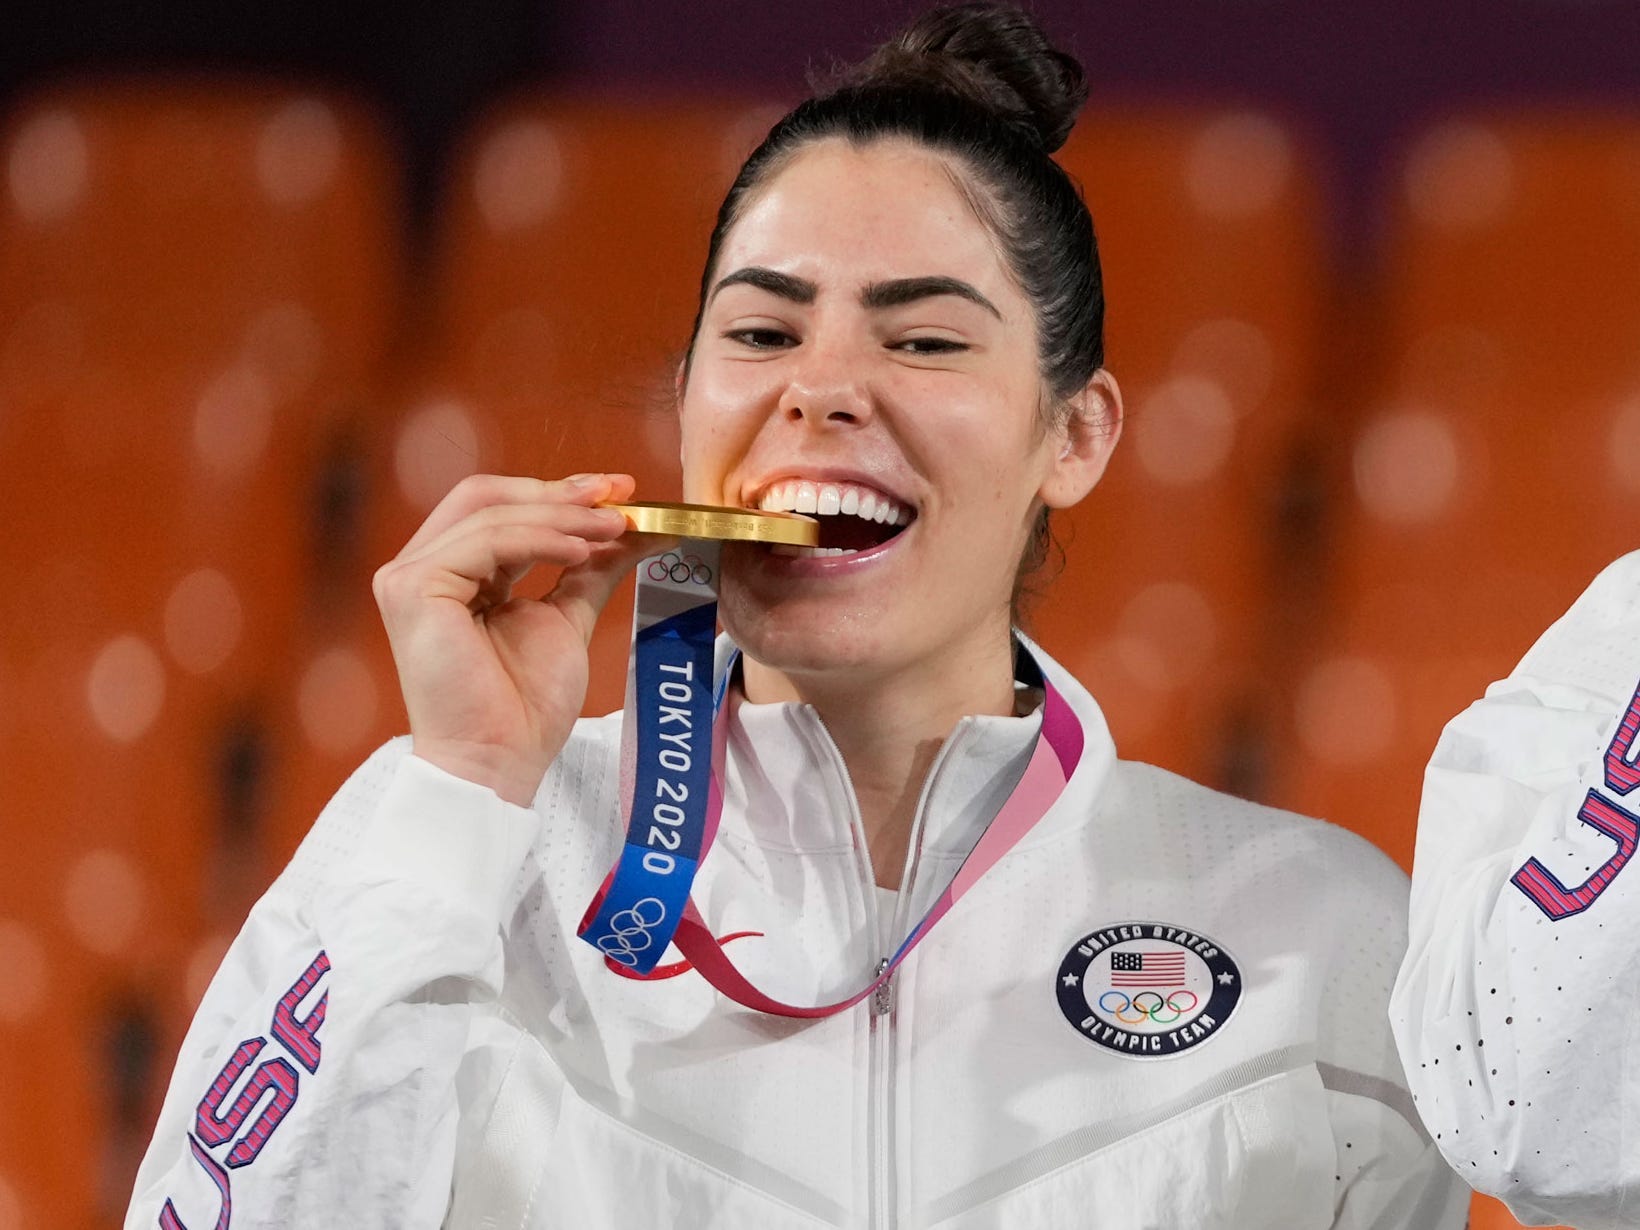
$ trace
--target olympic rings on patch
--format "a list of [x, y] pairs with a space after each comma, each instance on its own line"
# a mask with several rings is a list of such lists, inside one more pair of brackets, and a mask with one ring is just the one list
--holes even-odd
[[648, 949], [652, 942], [651, 930], [661, 924], [666, 918], [666, 906], [657, 898], [645, 897], [629, 908], [612, 915], [609, 921], [609, 930], [598, 938], [597, 945], [610, 959], [629, 967], [635, 967], [639, 961], [639, 954]]
[[[1157, 991], [1141, 991], [1131, 997], [1120, 991], [1108, 989], [1098, 998], [1098, 1009], [1124, 1025], [1137, 1025], [1147, 1020], [1156, 1025], [1172, 1024], [1195, 1009], [1200, 1001], [1195, 993], [1185, 988], [1179, 988], [1169, 993], [1165, 998]], [[1182, 997], [1189, 997], [1186, 1005], [1175, 1002]], [[1113, 997], [1121, 1002], [1117, 1004], [1108, 1003]], [[1148, 998], [1156, 1002], [1142, 1002]]]
[[703, 586], [711, 583], [713, 571], [695, 554], [681, 555], [675, 552], [669, 552], [650, 561], [646, 570], [648, 577], [654, 581], [669, 580], [677, 584], [690, 583]]
[[[1147, 1019], [1147, 1014], [1142, 1010], [1136, 1015], [1130, 1017], [1125, 1014], [1133, 1002], [1121, 991], [1108, 990], [1100, 996], [1099, 1005], [1101, 1010], [1113, 1016], [1121, 1023], [1130, 1025], [1142, 1023]], [[1105, 1002], [1114, 996], [1121, 1001], [1119, 1005], [1114, 1007]]]

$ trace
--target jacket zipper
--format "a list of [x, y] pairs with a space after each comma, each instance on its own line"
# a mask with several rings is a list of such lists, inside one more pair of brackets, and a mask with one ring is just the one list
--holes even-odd
[[[895, 1200], [893, 1123], [894, 1049], [892, 999], [893, 977], [875, 990], [871, 996], [869, 1021], [870, 1085], [868, 1134], [869, 1170], [869, 1224], [872, 1230], [883, 1230], [894, 1225]], [[879, 976], [889, 963], [885, 956], [877, 965], [876, 972]]]
[[[898, 1221], [896, 1077], [897, 1033], [896, 973], [883, 983], [871, 996], [871, 1038], [873, 1062], [872, 1112], [875, 1131], [871, 1146], [873, 1184], [869, 1223], [875, 1230], [893, 1228]], [[909, 838], [909, 849], [887, 941], [891, 946], [909, 930], [909, 916], [919, 874], [928, 803], [944, 764], [966, 740], [972, 728], [971, 720], [963, 717], [947, 737], [929, 769], [920, 794]], [[876, 969], [879, 975], [886, 969], [892, 954], [884, 954]], [[875, 904], [875, 884], [868, 882], [867, 890]], [[854, 813], [859, 820], [856, 799]], [[844, 764], [844, 780], [849, 781]]]
[[[868, 997], [867, 1150], [867, 1223], [871, 1230], [888, 1230], [896, 1224], [893, 1128], [894, 1036], [893, 996], [895, 979], [891, 976]], [[857, 798], [848, 768], [826, 731], [826, 738], [842, 782], [855, 843], [860, 874], [874, 938], [883, 934], [873, 871]], [[891, 957], [882, 955], [874, 968], [874, 976], [882, 975]]]
[[[868, 1224], [871, 1230], [889, 1230], [897, 1224], [897, 1152], [895, 1138], [895, 1020], [895, 976], [888, 978], [868, 998], [868, 1047], [867, 1176]], [[925, 780], [913, 823], [907, 866], [896, 901], [891, 935], [897, 936], [905, 929], [906, 915], [917, 877], [927, 802], [943, 764], [968, 733], [970, 722], [964, 717], [943, 744]], [[874, 877], [857, 798], [847, 766], [825, 727], [811, 708], [810, 713], [839, 772], [856, 845], [870, 916], [881, 936]], [[873, 972], [878, 977], [887, 968], [891, 954], [881, 956]]]

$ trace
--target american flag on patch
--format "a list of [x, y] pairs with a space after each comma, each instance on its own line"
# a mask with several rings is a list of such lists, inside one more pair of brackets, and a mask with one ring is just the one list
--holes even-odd
[[1114, 987], [1179, 987], [1186, 981], [1186, 954], [1182, 951], [1133, 951], [1129, 950], [1110, 953], [1110, 985]]

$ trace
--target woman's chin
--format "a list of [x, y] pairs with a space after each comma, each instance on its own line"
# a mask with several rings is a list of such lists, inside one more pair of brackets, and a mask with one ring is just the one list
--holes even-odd
[[851, 673], [879, 665], [886, 647], [881, 617], [853, 606], [841, 610], [837, 604], [810, 599], [790, 600], [772, 605], [763, 604], [730, 582], [723, 593], [719, 612], [725, 629], [744, 654], [771, 668], [788, 674]]

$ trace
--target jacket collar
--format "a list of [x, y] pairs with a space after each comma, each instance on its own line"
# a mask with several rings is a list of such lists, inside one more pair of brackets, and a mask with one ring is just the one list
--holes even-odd
[[[765, 847], [811, 853], [851, 851], [857, 830], [856, 805], [843, 761], [813, 706], [796, 703], [751, 704], [731, 689], [724, 708], [729, 725], [724, 784], [724, 834], [738, 833]], [[919, 809], [920, 830], [913, 837], [924, 855], [963, 857], [1012, 791], [1031, 754], [1041, 726], [1040, 696], [1025, 692], [1035, 707], [1023, 717], [976, 715], [963, 718], [945, 742], [923, 786]], [[1085, 740], [1082, 758], [1063, 795], [1024, 843], [1031, 846], [1087, 821], [1116, 756], [1107, 723], [1094, 700], [1066, 670], [1022, 634], [1018, 634], [1081, 723]], [[717, 674], [720, 681], [735, 647], [722, 635], [717, 644]]]

